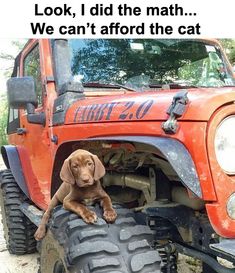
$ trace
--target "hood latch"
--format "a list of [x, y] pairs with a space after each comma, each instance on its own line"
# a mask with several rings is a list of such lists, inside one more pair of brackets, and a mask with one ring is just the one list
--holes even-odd
[[175, 134], [179, 126], [177, 122], [177, 119], [181, 117], [184, 113], [186, 109], [186, 105], [188, 104], [189, 100], [187, 96], [188, 92], [189, 91], [184, 90], [179, 92], [173, 97], [173, 100], [171, 104], [166, 113], [170, 116], [169, 117], [168, 120], [162, 123], [162, 128], [166, 134]]

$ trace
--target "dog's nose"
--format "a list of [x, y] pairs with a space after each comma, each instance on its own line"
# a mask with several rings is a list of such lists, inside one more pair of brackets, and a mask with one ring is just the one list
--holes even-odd
[[88, 183], [89, 181], [89, 179], [83, 179], [84, 184], [85, 183]]
[[89, 180], [89, 176], [85, 175], [81, 177], [81, 179], [84, 183], [88, 183], [90, 179]]

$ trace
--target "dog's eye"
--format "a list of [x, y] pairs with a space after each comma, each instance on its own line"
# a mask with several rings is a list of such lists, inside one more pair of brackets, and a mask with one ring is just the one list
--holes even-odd
[[91, 162], [87, 162], [87, 164], [89, 167], [93, 165], [93, 163]]
[[71, 167], [74, 169], [77, 169], [78, 167], [79, 166], [75, 165]]

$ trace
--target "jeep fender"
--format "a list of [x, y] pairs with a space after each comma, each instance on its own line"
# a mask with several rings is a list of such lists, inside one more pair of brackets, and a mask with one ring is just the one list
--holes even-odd
[[18, 152], [17, 147], [16, 147], [12, 145], [6, 145], [1, 147], [1, 151], [4, 162], [7, 168], [10, 169], [16, 181], [20, 188], [29, 199], [30, 197], [27, 184], [22, 170], [22, 167]]
[[[121, 137], [98, 138], [94, 140], [102, 140], [121, 141], [136, 142], [146, 144], [152, 146], [161, 152], [169, 162], [174, 170], [178, 175], [184, 185], [198, 197], [202, 199], [202, 192], [199, 179], [197, 173], [195, 165], [192, 159], [190, 154], [184, 145], [180, 142], [174, 139], [167, 138], [161, 137], [156, 137], [134, 136], [125, 136]], [[91, 139], [87, 140], [91, 142]]]
[[[76, 142], [82, 141], [83, 142], [88, 141], [86, 142], [99, 141], [110, 141], [129, 142], [147, 144], [151, 146], [155, 149], [161, 152], [168, 161], [181, 180], [185, 187], [186, 187], [198, 197], [202, 199], [202, 191], [195, 165], [192, 159], [190, 154], [186, 148], [182, 143], [177, 140], [169, 138], [160, 137], [130, 136], [119, 136], [115, 137], [108, 137], [84, 139], [76, 140]], [[69, 143], [62, 143], [58, 149], [57, 154], [60, 149], [62, 145], [66, 145]]]
[[1, 147], [1, 151], [4, 162], [7, 168], [11, 170], [15, 180], [24, 194], [35, 203], [38, 204], [41, 208], [45, 208], [46, 205], [43, 194], [41, 192], [40, 188], [39, 188], [37, 179], [34, 174], [31, 166], [30, 159], [27, 152], [24, 147], [10, 145], [6, 145]]

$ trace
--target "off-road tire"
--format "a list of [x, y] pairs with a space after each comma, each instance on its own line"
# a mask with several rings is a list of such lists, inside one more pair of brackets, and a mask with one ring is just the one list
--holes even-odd
[[15, 180], [10, 170], [6, 170], [0, 173], [0, 203], [2, 218], [3, 229], [8, 251], [12, 254], [20, 255], [32, 253], [36, 252], [36, 242], [33, 236], [35, 232], [36, 227], [22, 212], [19, 207], [24, 202], [28, 201], [28, 199], [24, 193], [21, 190]]
[[158, 252], [151, 247], [151, 243], [153, 240], [153, 233], [148, 226], [137, 223], [134, 213], [127, 209], [117, 208], [118, 218], [114, 224], [107, 224], [101, 217], [99, 208], [94, 208], [99, 217], [97, 222], [93, 225], [89, 225], [76, 215], [63, 209], [60, 205], [54, 210], [46, 237], [41, 241], [40, 273], [120, 273], [160, 273], [161, 260]]

